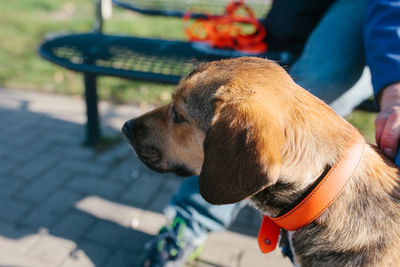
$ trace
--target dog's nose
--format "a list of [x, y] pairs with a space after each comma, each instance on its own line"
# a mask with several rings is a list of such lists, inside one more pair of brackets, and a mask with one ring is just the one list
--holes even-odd
[[130, 120], [126, 122], [125, 123], [122, 128], [122, 131], [128, 139], [134, 139], [135, 135], [134, 131], [135, 125], [135, 120]]

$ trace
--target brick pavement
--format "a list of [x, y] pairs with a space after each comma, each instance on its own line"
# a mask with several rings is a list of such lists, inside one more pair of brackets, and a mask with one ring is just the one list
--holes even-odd
[[[114, 267], [133, 266], [145, 242], [152, 238], [165, 221], [161, 211], [171, 195], [179, 185], [180, 178], [170, 175], [162, 175], [149, 171], [135, 158], [126, 143], [122, 142], [104, 152], [98, 152], [81, 146], [84, 129], [85, 113], [84, 104], [81, 98], [50, 95], [39, 93], [0, 89], [0, 266], [60, 266], [99, 266]], [[285, 267], [292, 265], [277, 253], [262, 255], [258, 250], [255, 237], [261, 218], [252, 208], [246, 207], [242, 211], [233, 225], [228, 231], [211, 235], [199, 260], [191, 265], [203, 267], [212, 266], [246, 267], [269, 266]], [[120, 137], [119, 129], [125, 120], [144, 111], [137, 106], [113, 106], [107, 103], [100, 103], [103, 130], [108, 136]]]

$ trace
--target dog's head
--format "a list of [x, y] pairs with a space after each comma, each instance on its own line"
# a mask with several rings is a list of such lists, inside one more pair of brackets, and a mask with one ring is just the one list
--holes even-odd
[[275, 183], [280, 176], [282, 164], [283, 145], [288, 137], [287, 129], [291, 126], [285, 118], [290, 117], [295, 121], [298, 114], [289, 107], [296, 105], [294, 98], [304, 94], [284, 70], [275, 63], [266, 59], [246, 58], [219, 61], [202, 64], [181, 81], [173, 94], [171, 103], [127, 122], [122, 129], [141, 161], [150, 168], [159, 172], [173, 172], [179, 175], [200, 175], [199, 184], [201, 194], [209, 202], [215, 204], [224, 204], [237, 202], [254, 194]]

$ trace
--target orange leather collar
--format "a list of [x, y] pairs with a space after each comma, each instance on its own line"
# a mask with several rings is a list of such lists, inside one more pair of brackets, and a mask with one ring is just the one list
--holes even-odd
[[358, 131], [354, 129], [352, 134], [352, 138], [346, 151], [339, 161], [334, 165], [330, 169], [327, 173], [315, 187], [301, 202], [288, 212], [278, 217], [271, 217], [264, 215], [258, 236], [258, 243], [260, 248], [263, 253], [267, 253], [273, 251], [276, 247], [278, 241], [281, 228], [291, 231], [296, 230], [309, 224], [317, 218], [337, 199], [352, 176], [359, 163], [363, 153], [365, 145], [365, 141]]

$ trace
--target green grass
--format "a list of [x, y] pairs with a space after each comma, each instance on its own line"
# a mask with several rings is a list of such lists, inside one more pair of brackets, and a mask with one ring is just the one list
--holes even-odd
[[[94, 17], [94, 1], [70, 0], [2, 0], [0, 11], [0, 87], [16, 89], [43, 91], [53, 93], [75, 95], [81, 95], [83, 91], [83, 84], [81, 74], [73, 72], [52, 64], [39, 57], [36, 49], [47, 33], [58, 32], [86, 32], [91, 30]], [[182, 22], [180, 18], [170, 18], [146, 16], [114, 7], [112, 19], [105, 21], [105, 33], [123, 34], [147, 37], [157, 37], [181, 40], [185, 39]], [[135, 82], [118, 78], [102, 77], [98, 79], [99, 94], [101, 99], [110, 100], [119, 103], [129, 103], [129, 102], [158, 104], [167, 102], [170, 98], [170, 93], [174, 87], [169, 85], [141, 82]], [[374, 114], [355, 111], [347, 118], [351, 123], [358, 127], [370, 142], [374, 142]]]
[[372, 144], [375, 144], [375, 128], [374, 123], [376, 115], [376, 113], [361, 111], [356, 110], [346, 117], [347, 120], [357, 128], [359, 129], [359, 130], [363, 135], [367, 141], [368, 142]]
[[[54, 32], [86, 32], [91, 30], [94, 17], [94, 6], [93, 1], [65, 0], [3, 0], [0, 12], [0, 63], [0, 87], [15, 89], [33, 90], [64, 94], [82, 94], [83, 90], [82, 74], [73, 72], [52, 64], [39, 57], [37, 53], [37, 47], [44, 38], [46, 34]], [[113, 17], [109, 20], [105, 21], [104, 32], [110, 33], [184, 40], [182, 20], [177, 18], [166, 18], [145, 16], [118, 8], [113, 8]], [[143, 102], [155, 104], [163, 103], [169, 100], [169, 95], [172, 90], [173, 86], [153, 83], [137, 82], [117, 78], [101, 77], [99, 81], [99, 94], [102, 99], [111, 100], [118, 103], [135, 102]]]

